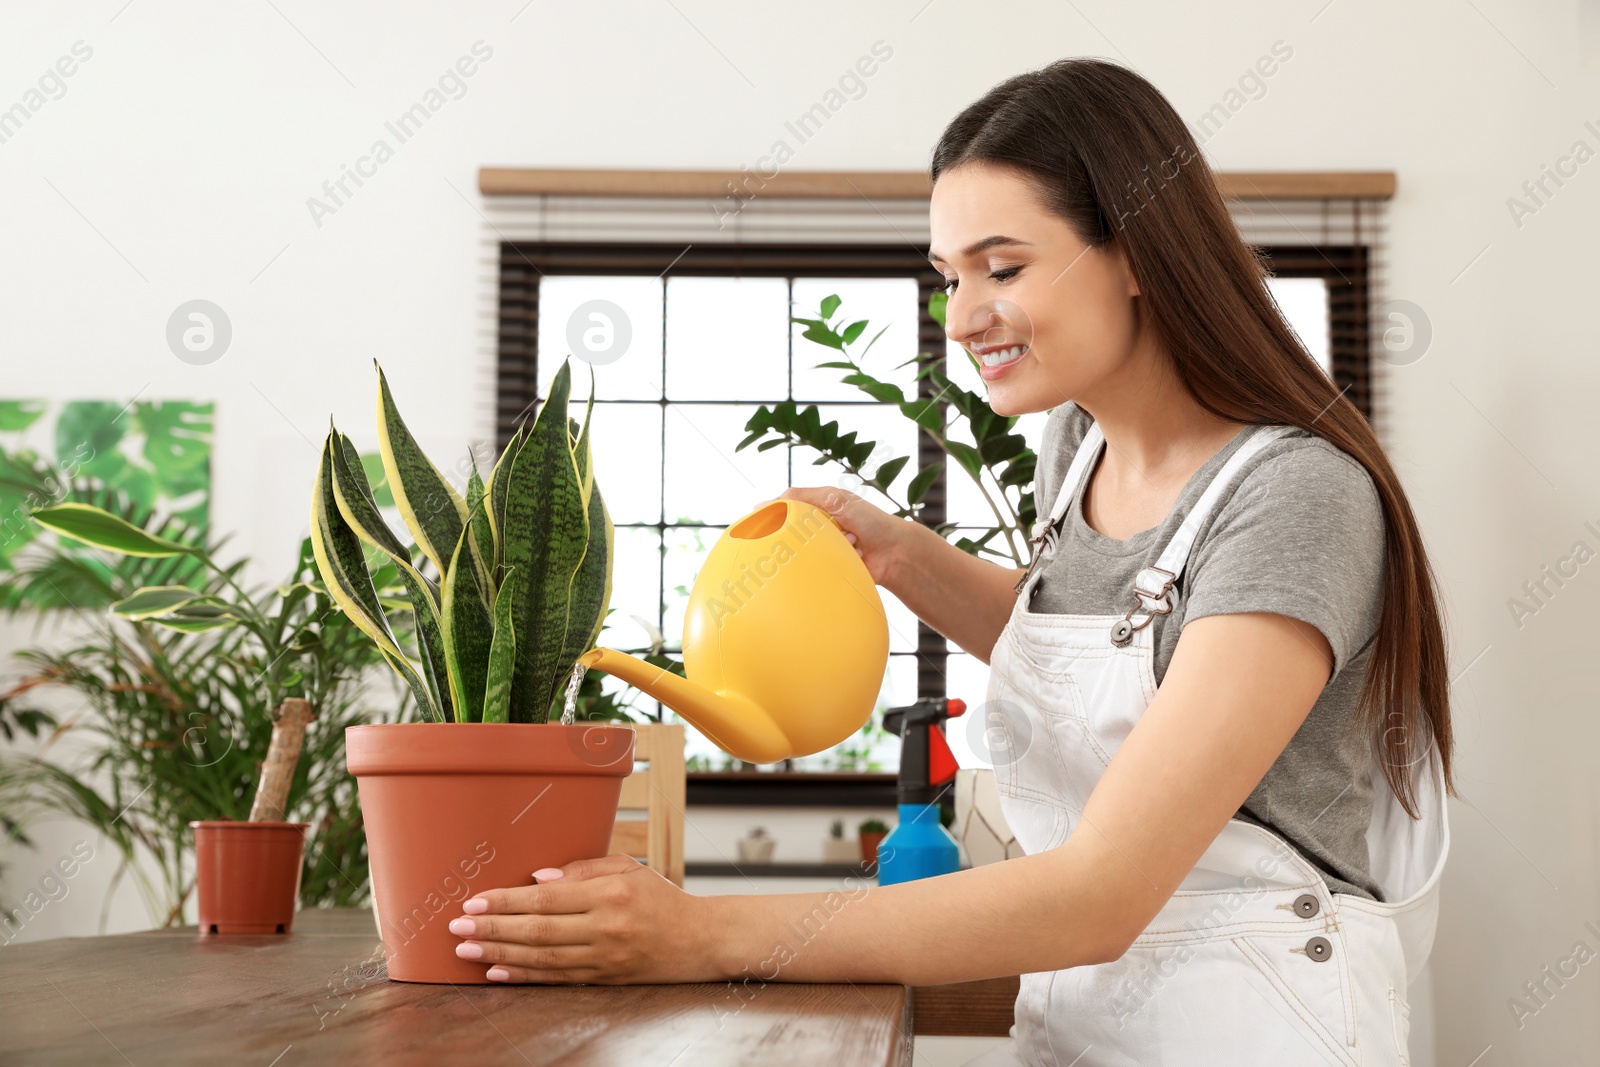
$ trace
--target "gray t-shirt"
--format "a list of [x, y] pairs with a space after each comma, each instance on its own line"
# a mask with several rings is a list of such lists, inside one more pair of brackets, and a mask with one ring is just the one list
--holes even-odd
[[[1326, 635], [1335, 657], [1334, 672], [1308, 717], [1237, 814], [1282, 836], [1323, 873], [1332, 891], [1379, 899], [1382, 893], [1371, 877], [1365, 834], [1372, 810], [1371, 743], [1356, 721], [1358, 700], [1380, 618], [1385, 555], [1384, 522], [1380, 501], [1367, 471], [1350, 456], [1316, 435], [1295, 428], [1247, 460], [1200, 530], [1179, 583], [1173, 612], [1153, 619], [1154, 673], [1159, 686], [1186, 620], [1221, 614], [1268, 611], [1302, 620]], [[1161, 525], [1120, 541], [1097, 532], [1082, 520], [1080, 492], [1065, 516], [1057, 555], [1043, 569], [1030, 608], [1041, 613], [1122, 615], [1131, 604], [1134, 577], [1140, 569], [1152, 565], [1207, 485], [1254, 429], [1248, 426], [1196, 472]], [[1048, 517], [1074, 454], [1092, 422], [1088, 414], [1070, 402], [1051, 411], [1039, 453], [1036, 494], [1040, 517]]]

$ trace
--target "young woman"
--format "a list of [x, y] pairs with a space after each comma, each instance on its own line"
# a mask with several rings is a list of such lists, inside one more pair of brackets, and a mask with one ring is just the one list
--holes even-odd
[[978, 358], [992, 408], [1005, 415], [1050, 410], [1040, 454], [1034, 566], [1021, 573], [982, 561], [846, 492], [792, 488], [783, 495], [825, 506], [849, 534], [874, 577], [932, 626], [992, 666], [985, 715], [1006, 739], [994, 756], [1004, 812], [1026, 856], [953, 874], [853, 893], [693, 897], [624, 856], [537, 872], [538, 885], [483, 893], [454, 924], [464, 956], [496, 963], [489, 976], [505, 981], [623, 983], [740, 979], [928, 984], [1023, 974], [1011, 1045], [988, 1062], [1067, 1065], [1405, 1063], [1408, 986], [1432, 944], [1451, 757], [1446, 650], [1432, 579], [1411, 509], [1368, 423], [1323, 374], [1284, 323], [1191, 135], [1166, 99], [1138, 75], [1106, 62], [1070, 59], [1004, 82], [956, 117], [934, 151], [930, 258], [949, 281], [948, 334]]

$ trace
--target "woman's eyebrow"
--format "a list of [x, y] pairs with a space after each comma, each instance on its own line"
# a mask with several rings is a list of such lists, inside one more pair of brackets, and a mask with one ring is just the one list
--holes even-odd
[[[1027, 246], [1029, 242], [1004, 235], [996, 234], [981, 239], [968, 246], [960, 253], [964, 257], [971, 257], [992, 247], [1011, 246]], [[947, 262], [939, 253], [930, 251], [929, 257], [930, 261], [939, 262]]]

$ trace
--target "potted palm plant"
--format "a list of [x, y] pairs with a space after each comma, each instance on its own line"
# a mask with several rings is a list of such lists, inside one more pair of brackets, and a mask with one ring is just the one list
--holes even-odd
[[[382, 369], [378, 370], [378, 438], [386, 480], [420, 559], [383, 522], [351, 441], [332, 427], [323, 446], [312, 496], [312, 540], [318, 568], [331, 597], [407, 684], [427, 721], [349, 727], [346, 764], [357, 779], [368, 838], [374, 900], [392, 979], [424, 982], [486, 982], [486, 965], [457, 959], [447, 925], [465, 898], [483, 889], [528, 884], [533, 870], [606, 854], [609, 847], [623, 778], [633, 771], [631, 727], [576, 722], [569, 709], [549, 722], [565, 693], [571, 705], [583, 674], [574, 665], [599, 634], [611, 592], [613, 529], [594, 476], [588, 410], [581, 427], [568, 416], [570, 367], [563, 364], [536, 419], [519, 427], [485, 481], [472, 463], [464, 498], [426, 456], [401, 417]], [[369, 572], [368, 553], [399, 572], [414, 620], [415, 649], [401, 647]]]

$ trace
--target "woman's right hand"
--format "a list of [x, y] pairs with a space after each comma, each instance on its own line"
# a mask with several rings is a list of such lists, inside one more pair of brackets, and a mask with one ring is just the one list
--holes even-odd
[[933, 530], [917, 522], [901, 519], [846, 489], [790, 487], [776, 499], [790, 499], [814, 505], [833, 517], [863, 560], [874, 582], [886, 589], [922, 621], [983, 661], [987, 661], [1016, 601], [1015, 584], [1020, 571], [983, 561], [947, 542]]
[[839, 524], [863, 561], [876, 584], [889, 586], [895, 569], [902, 561], [905, 544], [920, 528], [914, 523], [895, 517], [850, 491], [829, 487], [790, 487], [776, 499], [793, 499], [817, 506], [832, 516]]

